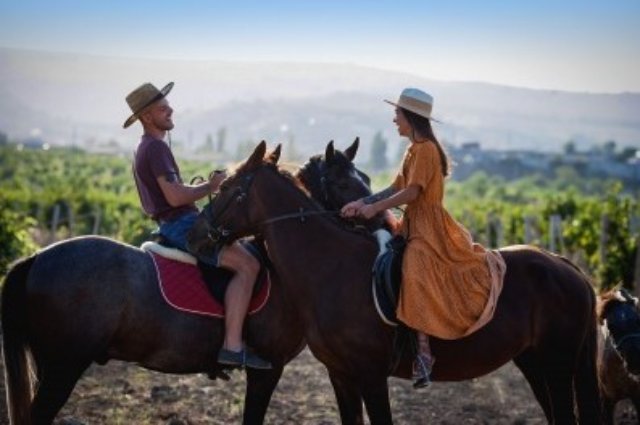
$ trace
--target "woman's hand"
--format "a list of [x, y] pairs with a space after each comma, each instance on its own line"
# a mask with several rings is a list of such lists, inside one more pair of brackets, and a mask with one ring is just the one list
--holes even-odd
[[356, 216], [361, 208], [365, 205], [363, 200], [362, 199], [358, 199], [358, 200], [350, 202], [343, 206], [341, 210], [341, 216], [349, 218]]
[[379, 211], [378, 210], [375, 206], [375, 204], [364, 204], [358, 211], [358, 215], [363, 218], [368, 220], [369, 219], [373, 218]]
[[389, 227], [390, 230], [393, 235], [399, 234], [400, 231], [402, 226], [402, 222], [390, 211], [392, 210], [385, 210], [383, 215], [384, 215], [385, 222], [386, 222]]

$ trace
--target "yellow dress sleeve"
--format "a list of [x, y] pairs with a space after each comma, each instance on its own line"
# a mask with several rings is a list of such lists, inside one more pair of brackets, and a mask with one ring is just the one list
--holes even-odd
[[418, 186], [423, 190], [427, 187], [437, 172], [440, 172], [439, 156], [436, 146], [431, 142], [422, 142], [414, 145], [413, 151], [410, 156], [408, 165], [404, 171], [404, 187], [408, 187], [413, 185]]
[[391, 187], [397, 191], [401, 190], [405, 188], [404, 181], [404, 173], [407, 167], [408, 162], [408, 158], [410, 154], [409, 149], [407, 149], [404, 154], [403, 159], [400, 170], [398, 172], [391, 186]]

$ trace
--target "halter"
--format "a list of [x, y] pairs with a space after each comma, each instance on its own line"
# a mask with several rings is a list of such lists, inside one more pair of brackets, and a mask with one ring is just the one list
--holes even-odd
[[[209, 204], [203, 209], [203, 213], [205, 216], [205, 223], [207, 227], [207, 236], [213, 243], [224, 243], [229, 238], [232, 233], [230, 229], [226, 229], [221, 225], [215, 228], [211, 225], [216, 217], [212, 213], [212, 209], [213, 196], [209, 193]], [[254, 176], [253, 172], [244, 177], [242, 186], [235, 188], [233, 193], [217, 212], [217, 217], [223, 214], [230, 206], [232, 202], [241, 203], [246, 199], [248, 191]]]

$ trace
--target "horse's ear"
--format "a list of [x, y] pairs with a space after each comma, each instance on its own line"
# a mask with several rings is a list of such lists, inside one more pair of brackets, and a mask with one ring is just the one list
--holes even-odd
[[281, 155], [281, 152], [282, 144], [278, 144], [274, 150], [270, 153], [267, 159], [270, 162], [275, 165], [278, 161]]
[[328, 144], [325, 151], [325, 160], [327, 163], [332, 161], [335, 155], [335, 149], [333, 144], [333, 140], [331, 140]]
[[256, 166], [263, 162], [266, 152], [266, 143], [263, 139], [256, 147], [254, 151], [251, 155], [247, 160], [245, 164], [249, 167]]
[[356, 138], [350, 147], [345, 150], [344, 152], [348, 159], [349, 159], [352, 163], [356, 155], [359, 145], [359, 137], [356, 137]]

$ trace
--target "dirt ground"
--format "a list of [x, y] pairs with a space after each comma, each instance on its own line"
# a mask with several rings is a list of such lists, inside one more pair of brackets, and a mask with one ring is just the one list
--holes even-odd
[[[105, 366], [92, 366], [78, 383], [70, 399], [58, 416], [56, 425], [105, 424], [164, 424], [168, 425], [233, 424], [241, 422], [245, 380], [243, 372], [235, 372], [229, 382], [209, 380], [205, 375], [171, 375], [152, 372], [123, 362], [111, 362]], [[409, 382], [396, 379], [389, 380], [393, 414], [396, 424], [546, 424], [543, 414], [525, 380], [512, 363], [482, 378], [458, 383], [434, 383], [428, 390], [414, 391]], [[266, 424], [312, 424], [323, 425], [339, 423], [339, 416], [331, 387], [323, 366], [306, 349], [301, 355], [288, 365], [272, 399], [266, 418]], [[620, 404], [617, 410], [618, 424], [636, 423], [630, 404]], [[0, 424], [7, 424], [6, 407], [3, 403], [0, 408]]]

